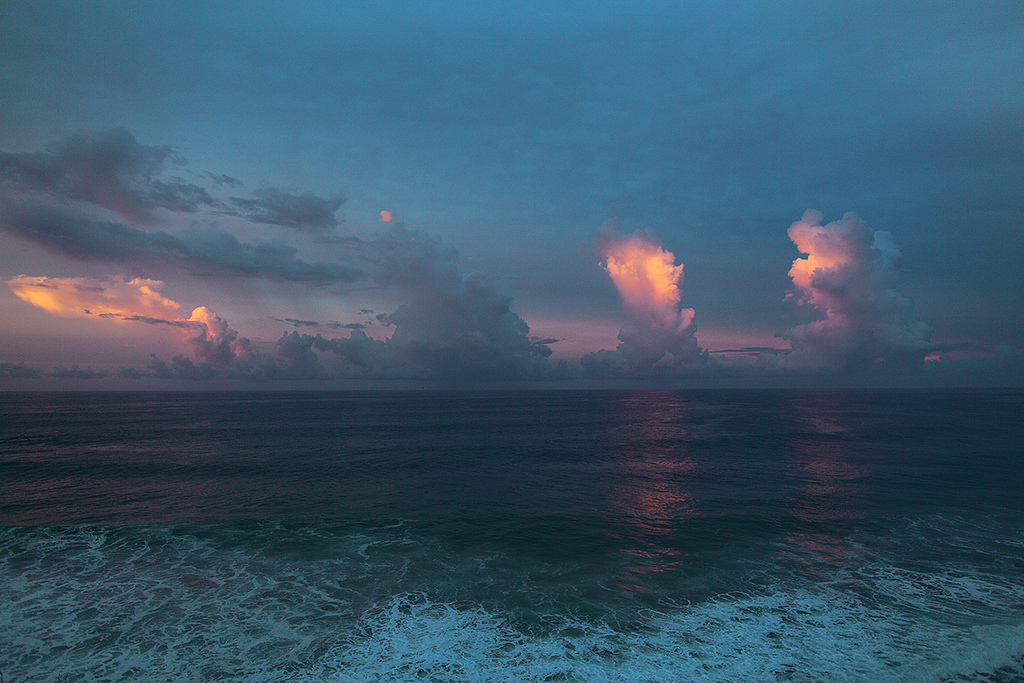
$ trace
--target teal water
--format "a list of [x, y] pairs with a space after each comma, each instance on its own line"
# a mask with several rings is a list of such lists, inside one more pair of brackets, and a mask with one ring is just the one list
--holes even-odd
[[1024, 394], [1014, 392], [370, 392], [366, 393], [0, 394], [0, 669], [6, 681], [1024, 681], [1024, 472]]

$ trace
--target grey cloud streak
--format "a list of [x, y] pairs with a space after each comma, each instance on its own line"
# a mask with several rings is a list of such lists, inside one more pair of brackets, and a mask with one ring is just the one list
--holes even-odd
[[271, 188], [254, 190], [256, 198], [252, 199], [231, 197], [230, 201], [241, 209], [241, 215], [253, 222], [277, 225], [298, 229], [321, 230], [332, 229], [338, 225], [335, 214], [346, 200], [340, 195], [327, 200], [308, 192], [297, 195]]
[[[117, 129], [101, 133], [80, 133], [60, 139], [48, 151], [33, 153], [0, 153], [0, 198], [4, 199], [0, 219], [0, 229], [37, 244], [51, 252], [86, 261], [121, 264], [133, 270], [170, 269], [201, 275], [233, 275], [312, 284], [349, 283], [366, 277], [362, 270], [335, 263], [307, 262], [297, 257], [298, 249], [282, 242], [241, 242], [232, 234], [211, 229], [171, 232], [141, 228], [157, 221], [155, 209], [160, 208], [179, 213], [191, 214], [204, 207], [222, 215], [233, 212], [198, 185], [159, 178], [167, 159], [174, 156], [171, 146], [142, 146], [127, 130]], [[307, 192], [298, 196], [270, 188], [256, 191], [257, 199], [233, 199], [248, 220], [297, 228], [329, 229], [338, 224], [333, 215], [344, 199], [325, 200]], [[93, 205], [124, 216], [128, 223], [100, 220], [87, 215], [81, 206]]]
[[147, 146], [139, 144], [132, 134], [122, 128], [98, 133], [80, 133], [57, 140], [50, 151], [26, 154], [0, 153], [0, 179], [17, 184], [22, 191], [47, 193], [62, 199], [91, 203], [117, 213], [134, 222], [147, 223], [154, 221], [153, 209], [160, 208], [181, 212], [195, 212], [202, 205], [213, 207], [224, 206], [204, 189], [194, 184], [174, 180], [168, 181], [157, 179], [172, 151], [171, 146]]
[[176, 233], [143, 230], [117, 222], [95, 220], [42, 206], [18, 208], [0, 216], [0, 230], [33, 242], [51, 252], [90, 262], [116, 263], [149, 275], [153, 269], [171, 269], [201, 275], [235, 275], [301, 283], [349, 283], [365, 278], [367, 273], [355, 268], [328, 262], [307, 262], [296, 257], [297, 249], [282, 242], [244, 243], [229, 233], [212, 230], [192, 230]]
[[[188, 163], [168, 145], [150, 146], [140, 144], [129, 131], [121, 128], [100, 132], [81, 132], [59, 139], [47, 151], [31, 153], [0, 153], [0, 181], [7, 183], [6, 192], [50, 195], [58, 199], [89, 203], [119, 214], [133, 223], [151, 223], [157, 220], [153, 210], [160, 208], [183, 213], [194, 213], [204, 207], [222, 215], [238, 215], [251, 222], [318, 231], [331, 230], [338, 225], [336, 213], [346, 199], [339, 194], [327, 200], [309, 192], [294, 194], [273, 187], [253, 190], [254, 198], [230, 197], [230, 204], [213, 196], [206, 188], [174, 178], [167, 180], [160, 178], [168, 159], [183, 165]], [[206, 174], [218, 185], [241, 186], [240, 181], [225, 175]]]

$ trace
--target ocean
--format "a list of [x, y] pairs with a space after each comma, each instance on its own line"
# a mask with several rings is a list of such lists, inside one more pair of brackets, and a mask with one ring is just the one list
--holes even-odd
[[4, 683], [51, 681], [452, 681], [678, 682], [695, 681], [1024, 681], [1024, 393], [1017, 391], [414, 391], [404, 392], [0, 393], [0, 674]]

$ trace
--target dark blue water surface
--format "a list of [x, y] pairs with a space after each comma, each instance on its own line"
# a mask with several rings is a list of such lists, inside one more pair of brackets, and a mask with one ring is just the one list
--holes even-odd
[[1024, 681], [1024, 395], [1020, 392], [423, 392], [322, 393], [0, 393], [0, 669], [5, 681]]

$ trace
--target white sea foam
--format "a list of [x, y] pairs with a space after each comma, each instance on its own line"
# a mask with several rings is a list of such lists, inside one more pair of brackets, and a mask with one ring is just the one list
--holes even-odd
[[[307, 532], [277, 529], [249, 530], [240, 538], [157, 529], [84, 528], [1, 531], [0, 668], [7, 682], [66, 680], [359, 682], [364, 681], [894, 681], [1007, 681], [1024, 679], [1024, 583], [1019, 575], [983, 571], [952, 563], [944, 571], [917, 571], [869, 557], [857, 569], [839, 570], [828, 581], [801, 581], [783, 571], [776, 585], [737, 584], [737, 591], [677, 605], [665, 600], [658, 609], [615, 601], [602, 605], [551, 596], [552, 571], [539, 583], [543, 566], [518, 566], [507, 558], [461, 557], [396, 531], [338, 536], [333, 551], [313, 561], [279, 550]], [[529, 608], [534, 595], [546, 600]], [[513, 601], [515, 591], [531, 599]]]
[[348, 681], [631, 681], [916, 681], [985, 680], [999, 668], [1023, 677], [1021, 645], [1024, 625], [958, 630], [935, 625], [926, 629], [842, 595], [801, 593], [729, 597], [669, 614], [651, 614], [646, 627], [628, 633], [602, 623], [584, 622], [560, 615], [551, 615], [552, 633], [531, 637], [514, 628], [508, 621], [477, 607], [458, 608], [411, 595], [397, 597], [390, 605], [365, 618], [358, 633], [336, 644], [319, 671], [310, 674], [308, 680]]

